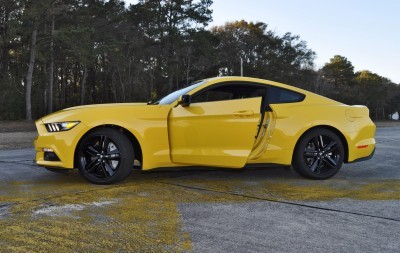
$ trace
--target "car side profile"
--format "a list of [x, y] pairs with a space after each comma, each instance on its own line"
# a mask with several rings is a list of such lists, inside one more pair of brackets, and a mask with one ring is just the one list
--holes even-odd
[[111, 184], [122, 180], [128, 176], [135, 166], [143, 170], [169, 167], [198, 166], [234, 168], [238, 169], [272, 164], [292, 167], [302, 176], [314, 179], [326, 179], [335, 175], [340, 169], [343, 163], [350, 163], [371, 158], [375, 150], [375, 126], [369, 116], [369, 109], [364, 106], [350, 106], [299, 88], [267, 80], [244, 77], [217, 77], [198, 81], [187, 87], [174, 92], [155, 102], [149, 103], [128, 103], [79, 106], [65, 109], [46, 116], [36, 121], [38, 136], [35, 141], [36, 155], [36, 163], [49, 169], [71, 169], [78, 168], [82, 176], [90, 182], [98, 184]]

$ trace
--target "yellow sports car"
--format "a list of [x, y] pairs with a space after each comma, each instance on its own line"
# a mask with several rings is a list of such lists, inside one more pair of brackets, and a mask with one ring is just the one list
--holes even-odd
[[298, 88], [276, 82], [259, 79], [242, 77], [218, 77], [199, 81], [185, 88], [178, 90], [155, 102], [93, 105], [73, 107], [45, 116], [36, 122], [38, 137], [35, 142], [37, 164], [51, 170], [78, 168], [83, 177], [93, 183], [100, 184], [110, 184], [125, 179], [135, 167], [145, 170], [164, 167], [193, 166], [205, 166], [235, 168], [262, 166], [273, 164], [293, 167], [300, 175], [315, 179], [326, 179], [336, 174], [343, 164], [372, 158], [375, 148], [375, 126], [369, 117], [369, 109], [364, 106], [349, 106]]

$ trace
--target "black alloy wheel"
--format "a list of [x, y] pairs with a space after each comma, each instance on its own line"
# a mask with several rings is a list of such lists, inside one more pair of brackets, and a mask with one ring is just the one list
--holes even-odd
[[325, 129], [314, 129], [303, 136], [297, 146], [293, 158], [293, 168], [301, 175], [308, 178], [317, 179], [326, 179], [335, 175], [340, 169], [344, 160], [344, 149], [343, 144], [339, 137], [332, 131]]
[[89, 181], [96, 184], [111, 184], [125, 179], [130, 173], [132, 171], [134, 159], [134, 151], [132, 145], [127, 137], [122, 133], [116, 130], [108, 128], [101, 128], [103, 129], [98, 129], [87, 135], [81, 142], [78, 153], [78, 167], [82, 176]]

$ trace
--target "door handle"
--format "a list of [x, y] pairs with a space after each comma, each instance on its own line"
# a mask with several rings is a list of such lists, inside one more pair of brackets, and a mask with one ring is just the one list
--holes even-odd
[[239, 111], [233, 112], [233, 116], [239, 117], [243, 117], [250, 116], [254, 115], [254, 112], [250, 110], [246, 110], [242, 111]]

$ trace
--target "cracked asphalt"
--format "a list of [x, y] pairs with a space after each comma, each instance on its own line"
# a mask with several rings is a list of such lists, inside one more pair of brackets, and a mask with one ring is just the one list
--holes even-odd
[[187, 170], [135, 172], [124, 182], [110, 186], [93, 185], [83, 180], [76, 171], [66, 174], [57, 174], [33, 165], [34, 149], [0, 150], [0, 252], [169, 252], [399, 252], [400, 246], [400, 144], [400, 127], [381, 127], [376, 130], [377, 148], [374, 158], [365, 162], [344, 165], [341, 171], [332, 179], [323, 181], [307, 180], [284, 168], [248, 169], [241, 171], [223, 169], [209, 170], [191, 169]]

